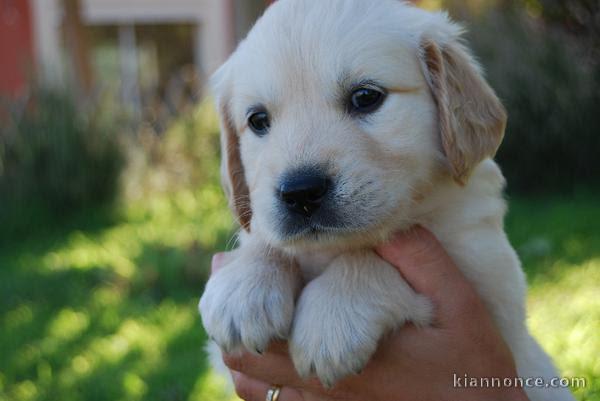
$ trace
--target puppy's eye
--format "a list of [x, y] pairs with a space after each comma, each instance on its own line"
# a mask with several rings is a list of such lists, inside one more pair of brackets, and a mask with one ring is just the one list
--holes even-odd
[[374, 112], [383, 102], [385, 98], [385, 94], [383, 91], [369, 87], [360, 87], [352, 92], [349, 107], [352, 113], [366, 114]]
[[268, 113], [264, 111], [259, 111], [261, 112], [256, 112], [252, 114], [248, 117], [248, 124], [252, 131], [258, 136], [262, 136], [266, 135], [270, 127], [270, 121]]

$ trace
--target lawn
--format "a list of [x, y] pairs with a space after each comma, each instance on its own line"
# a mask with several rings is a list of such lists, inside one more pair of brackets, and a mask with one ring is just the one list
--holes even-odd
[[[221, 389], [221, 380], [210, 373], [202, 349], [205, 338], [196, 307], [208, 271], [211, 254], [230, 245], [231, 221], [219, 188], [214, 184], [197, 191], [182, 191], [168, 197], [155, 198], [121, 207], [117, 212], [91, 211], [59, 224], [41, 221], [25, 235], [0, 241], [0, 401], [50, 400], [54, 401], [105, 400], [223, 401], [228, 399]], [[600, 400], [600, 227], [600, 196], [586, 195], [579, 198], [512, 199], [507, 229], [525, 264], [531, 286], [529, 301], [530, 324], [536, 336], [554, 357], [565, 376], [587, 376], [588, 387], [575, 391], [579, 400]]]

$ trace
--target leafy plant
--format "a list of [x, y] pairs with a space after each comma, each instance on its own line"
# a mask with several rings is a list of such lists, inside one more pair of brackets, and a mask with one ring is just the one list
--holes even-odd
[[6, 113], [9, 117], [0, 139], [0, 217], [3, 222], [13, 221], [18, 225], [24, 225], [23, 217], [31, 214], [35, 208], [56, 215], [62, 215], [90, 206], [110, 203], [118, 193], [120, 173], [125, 163], [125, 152], [113, 124], [103, 124], [99, 110], [81, 111], [67, 94], [59, 91], [37, 90], [25, 105], [21, 114], [14, 111]]

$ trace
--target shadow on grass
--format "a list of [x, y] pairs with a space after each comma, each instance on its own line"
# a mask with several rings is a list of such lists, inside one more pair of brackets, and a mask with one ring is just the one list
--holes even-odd
[[506, 221], [506, 228], [511, 242], [517, 251], [523, 263], [524, 269], [530, 282], [551, 282], [557, 280], [568, 265], [580, 265], [587, 261], [600, 257], [600, 231], [597, 226], [600, 219], [600, 194], [594, 193], [583, 193], [570, 197], [546, 197], [523, 199], [518, 198], [509, 200], [509, 211]]
[[23, 254], [42, 255], [54, 248], [61, 247], [72, 232], [81, 231], [93, 235], [121, 223], [124, 219], [123, 215], [115, 205], [110, 205], [73, 212], [66, 211], [58, 212], [50, 212], [42, 205], [29, 204], [18, 207], [1, 204], [0, 219], [1, 223], [0, 228], [0, 263], [4, 262], [1, 266], [7, 264], [6, 259], [10, 259]]

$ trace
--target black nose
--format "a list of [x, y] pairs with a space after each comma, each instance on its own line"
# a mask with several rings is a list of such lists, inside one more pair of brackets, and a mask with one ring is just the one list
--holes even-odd
[[319, 208], [330, 186], [330, 180], [324, 175], [317, 171], [304, 171], [289, 174], [283, 179], [279, 189], [279, 196], [290, 211], [309, 217], [315, 213]]

